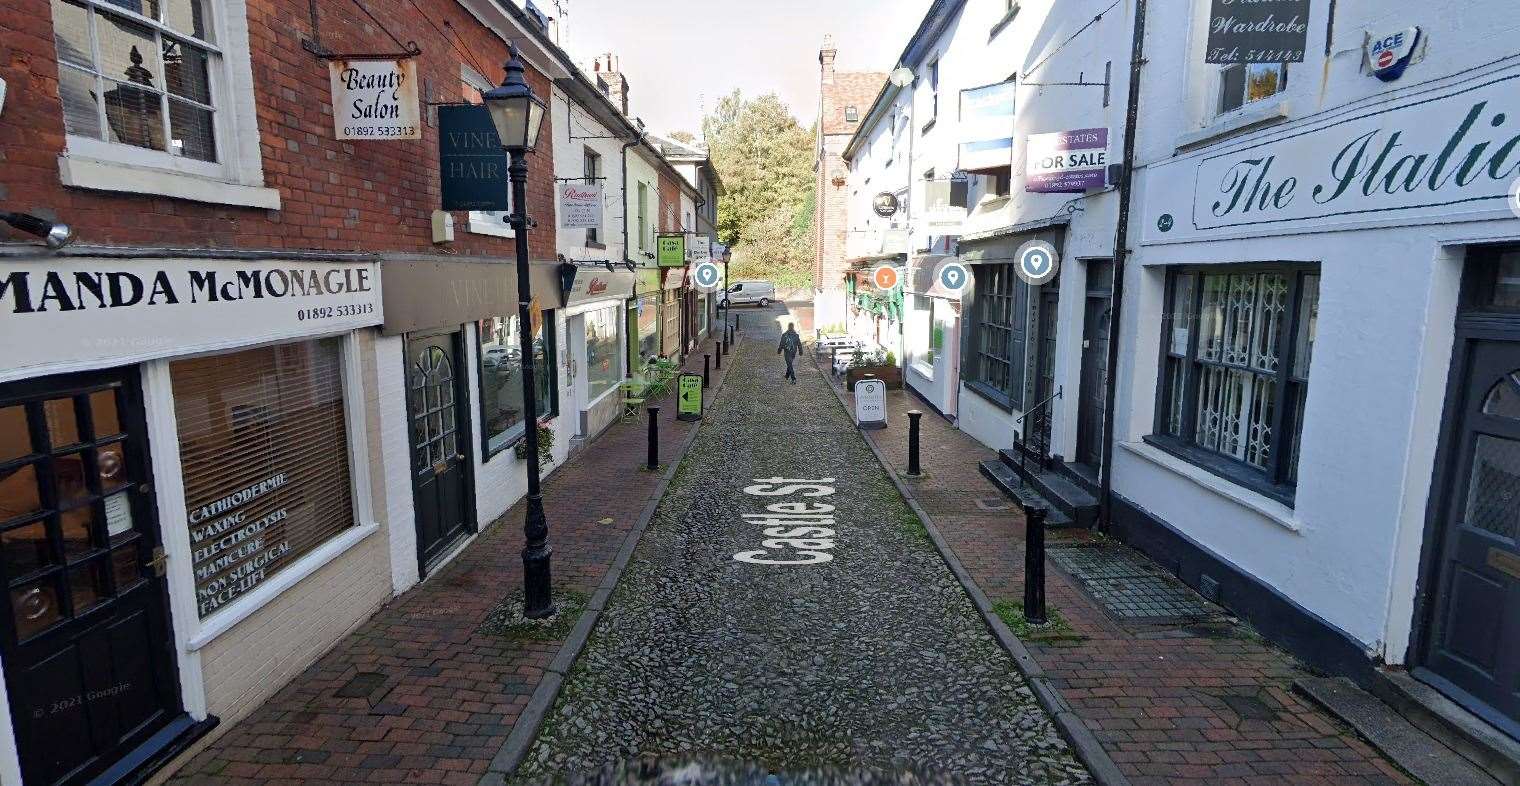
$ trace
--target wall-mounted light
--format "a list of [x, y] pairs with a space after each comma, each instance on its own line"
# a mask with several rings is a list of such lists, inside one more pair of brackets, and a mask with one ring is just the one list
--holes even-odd
[[74, 233], [67, 224], [54, 222], [29, 214], [9, 212], [0, 212], [0, 220], [19, 230], [43, 239], [49, 249], [60, 249], [74, 240]]

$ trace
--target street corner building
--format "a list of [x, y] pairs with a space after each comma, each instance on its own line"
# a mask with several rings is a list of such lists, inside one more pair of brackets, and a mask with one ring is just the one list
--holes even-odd
[[[397, 594], [425, 580], [526, 492], [525, 463], [515, 448], [532, 425], [551, 435], [556, 462], [616, 416], [607, 396], [628, 371], [634, 276], [622, 242], [621, 177], [608, 188], [612, 157], [638, 130], [558, 45], [558, 26], [532, 9], [504, 2], [164, 0], [23, 0], [0, 11], [16, 45], [0, 70], [6, 89], [0, 115], [0, 336], [0, 573], [7, 586], [0, 630], [0, 784], [113, 781], [166, 773], [259, 705]], [[515, 40], [533, 93], [554, 107], [529, 153], [526, 205], [506, 204], [505, 155], [481, 145], [481, 94], [500, 83]], [[517, 292], [512, 210], [528, 213], [531, 293]], [[523, 363], [538, 372], [539, 424], [524, 423]], [[517, 339], [518, 300], [531, 300], [532, 358], [522, 358]], [[562, 109], [595, 136], [623, 136], [614, 142], [571, 143]], [[562, 173], [601, 192], [559, 193]], [[490, 165], [458, 166], [471, 153]]]
[[[848, 207], [843, 236], [820, 234], [819, 267], [854, 266], [819, 287], [850, 286], [841, 338], [897, 357], [908, 389], [1001, 457], [980, 467], [1008, 491], [1044, 496], [1056, 525], [1102, 526], [1317, 669], [1348, 677], [1384, 696], [1441, 696], [1511, 743], [1520, 737], [1520, 471], [1520, 171], [1520, 13], [1512, 4], [1471, 0], [1441, 11], [1323, 2], [1291, 3], [1303, 23], [1283, 26], [1272, 62], [1256, 62], [1210, 19], [1217, 3], [934, 2], [873, 101], [857, 108], [837, 177], [819, 176], [820, 211], [837, 192]], [[894, 290], [872, 289], [871, 269], [900, 266]], [[825, 100], [819, 128], [830, 128], [836, 108]]]

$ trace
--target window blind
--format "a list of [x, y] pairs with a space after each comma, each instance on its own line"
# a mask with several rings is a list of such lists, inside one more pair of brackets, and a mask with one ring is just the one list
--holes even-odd
[[329, 338], [172, 362], [171, 371], [199, 616], [211, 614], [354, 524], [343, 392], [340, 339]]

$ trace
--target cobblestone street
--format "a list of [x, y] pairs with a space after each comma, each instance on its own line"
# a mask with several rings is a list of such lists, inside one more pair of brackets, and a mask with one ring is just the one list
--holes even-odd
[[1087, 782], [1089, 778], [988, 629], [816, 369], [801, 361], [797, 386], [785, 382], [775, 349], [780, 311], [744, 311], [744, 336], [725, 386], [657, 512], [516, 779], [524, 783], [644, 756], [716, 758], [792, 772], [805, 768], [886, 770], [954, 774], [973, 784]]

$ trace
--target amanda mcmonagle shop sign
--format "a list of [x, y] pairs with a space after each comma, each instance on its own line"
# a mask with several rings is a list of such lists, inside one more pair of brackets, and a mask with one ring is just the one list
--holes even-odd
[[0, 382], [109, 364], [113, 365], [282, 338], [339, 332], [382, 322], [378, 263], [370, 262], [286, 262], [272, 260], [53, 258], [0, 259], [0, 332], [13, 339], [0, 344]]
[[1507, 192], [1520, 174], [1520, 65], [1445, 86], [1417, 90], [1381, 104], [1326, 112], [1287, 130], [1279, 129], [1257, 135], [1254, 142], [1222, 144], [1228, 152], [1196, 154], [1150, 168], [1146, 178], [1145, 241], [1155, 243], [1186, 241], [1196, 232], [1247, 228], [1282, 232], [1329, 231], [1388, 221], [1446, 221], [1504, 215]]

